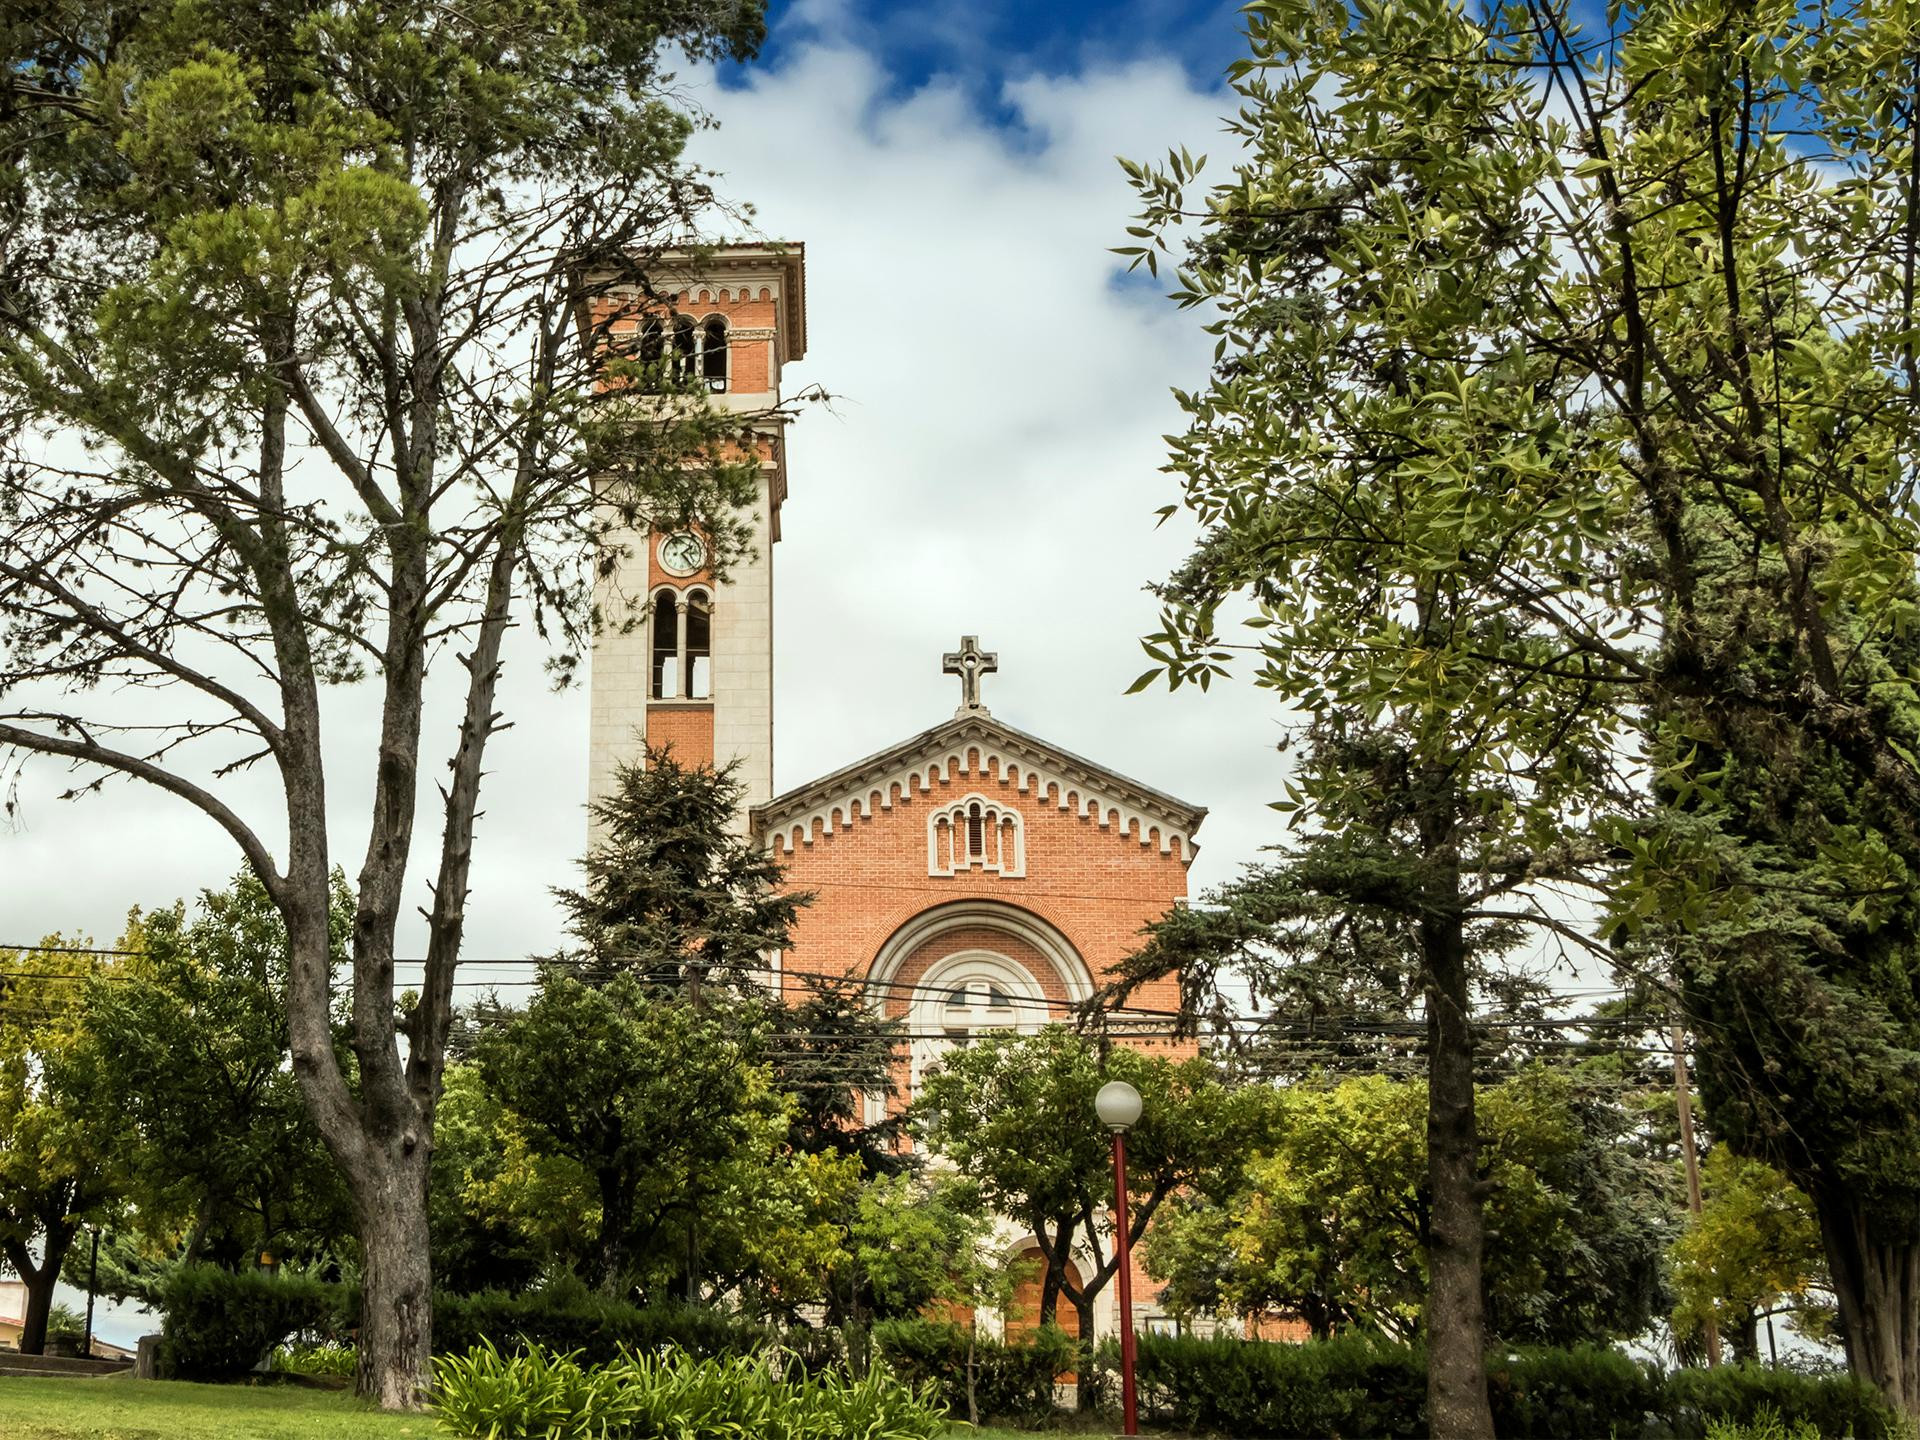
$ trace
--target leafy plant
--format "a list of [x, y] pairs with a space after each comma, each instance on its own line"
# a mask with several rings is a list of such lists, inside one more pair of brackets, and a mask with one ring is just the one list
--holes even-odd
[[304, 1344], [281, 1345], [269, 1358], [270, 1369], [276, 1373], [308, 1377], [351, 1378], [356, 1374], [357, 1352], [352, 1346], [338, 1343]]
[[699, 1361], [677, 1351], [648, 1356], [625, 1351], [605, 1367], [582, 1367], [575, 1355], [557, 1354], [535, 1344], [505, 1355], [489, 1341], [464, 1354], [436, 1360], [436, 1407], [443, 1426], [455, 1434], [497, 1440], [617, 1440], [621, 1437], [673, 1436], [677, 1440], [855, 1440], [933, 1440], [947, 1429], [946, 1407], [935, 1399], [932, 1386], [909, 1387], [881, 1366], [854, 1380], [835, 1370], [797, 1380], [765, 1356]]

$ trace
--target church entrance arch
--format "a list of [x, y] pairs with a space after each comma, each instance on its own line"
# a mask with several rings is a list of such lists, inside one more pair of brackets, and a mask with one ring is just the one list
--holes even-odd
[[923, 1073], [952, 1045], [994, 1030], [1036, 1031], [1051, 1021], [1064, 1019], [1093, 993], [1092, 976], [1077, 950], [1059, 930], [1031, 912], [1005, 902], [972, 900], [937, 905], [905, 922], [880, 949], [868, 973], [868, 997], [874, 1010], [903, 1021], [912, 1038], [909, 1093], [916, 1093]]

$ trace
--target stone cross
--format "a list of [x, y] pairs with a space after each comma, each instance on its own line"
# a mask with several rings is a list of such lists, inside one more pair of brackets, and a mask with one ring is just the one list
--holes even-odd
[[976, 636], [963, 636], [959, 651], [946, 653], [943, 657], [943, 673], [960, 676], [962, 685], [962, 703], [955, 713], [956, 717], [990, 713], [980, 701], [980, 679], [983, 674], [997, 671], [997, 653], [981, 652]]

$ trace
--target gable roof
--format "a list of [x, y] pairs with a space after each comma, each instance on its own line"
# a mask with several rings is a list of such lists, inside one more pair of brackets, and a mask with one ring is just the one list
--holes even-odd
[[[985, 710], [963, 711], [949, 721], [785, 793], [750, 811], [751, 831], [761, 843], [791, 852], [797, 843], [811, 844], [818, 829], [828, 832], [851, 825], [854, 816], [892, 808], [896, 796], [929, 791], [934, 780], [950, 780], [954, 775], [985, 772], [991, 764], [1023, 793], [1095, 819], [1102, 826], [1136, 834], [1142, 844], [1155, 839], [1163, 852], [1178, 846], [1183, 859], [1190, 860], [1195, 850], [1192, 838], [1208, 811], [992, 718]], [[979, 751], [979, 766], [969, 764], [971, 751]]]

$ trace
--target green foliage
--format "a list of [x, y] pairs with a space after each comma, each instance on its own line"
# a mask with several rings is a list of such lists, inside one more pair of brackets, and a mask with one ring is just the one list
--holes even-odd
[[861, 1190], [848, 1241], [861, 1281], [871, 1298], [873, 1313], [882, 1317], [913, 1317], [940, 1303], [1003, 1308], [1010, 1281], [995, 1244], [995, 1218], [982, 1202], [978, 1186], [965, 1177], [943, 1176], [927, 1181], [904, 1175], [877, 1177]]
[[348, 1295], [343, 1287], [298, 1274], [260, 1270], [230, 1271], [211, 1265], [177, 1265], [163, 1280], [154, 1299], [162, 1317], [164, 1366], [169, 1378], [218, 1381], [235, 1379], [257, 1368], [276, 1348], [298, 1333], [341, 1333], [349, 1321]]
[[[1489, 1393], [1498, 1433], [1540, 1440], [1704, 1440], [1715, 1423], [1751, 1424], [1767, 1412], [1821, 1436], [1895, 1440], [1900, 1432], [1892, 1412], [1867, 1384], [1845, 1377], [1819, 1377], [1748, 1366], [1669, 1372], [1600, 1346], [1568, 1349], [1500, 1349], [1488, 1357]], [[1240, 1437], [1413, 1437], [1427, 1434], [1424, 1352], [1356, 1334], [1298, 1345], [1224, 1339], [1141, 1337], [1138, 1369], [1143, 1418], [1184, 1432]]]
[[950, 1410], [963, 1416], [968, 1410], [968, 1367], [973, 1368], [973, 1394], [980, 1418], [1038, 1422], [1055, 1414], [1054, 1388], [1056, 1377], [1074, 1368], [1076, 1343], [1066, 1332], [1054, 1326], [1042, 1326], [1025, 1342], [1009, 1342], [978, 1334], [963, 1325], [924, 1319], [892, 1319], [875, 1322], [871, 1334], [874, 1353], [908, 1383], [931, 1386]]
[[[1426, 1086], [1374, 1077], [1348, 1079], [1330, 1088], [1294, 1084], [1272, 1098], [1268, 1146], [1247, 1162], [1243, 1187], [1226, 1196], [1177, 1195], [1144, 1240], [1145, 1263], [1181, 1313], [1287, 1311], [1301, 1316], [1321, 1337], [1356, 1324], [1409, 1340], [1422, 1333], [1427, 1282], [1425, 1240], [1430, 1211], [1426, 1146]], [[1615, 1143], [1624, 1117], [1579, 1092], [1569, 1078], [1535, 1069], [1490, 1088], [1481, 1097], [1482, 1178], [1487, 1186], [1487, 1299], [1493, 1331], [1509, 1340], [1565, 1344], [1585, 1336], [1635, 1336], [1659, 1313], [1658, 1262], [1672, 1210], [1660, 1190]]]
[[856, 1155], [794, 1153], [789, 1147], [792, 1108], [772, 1090], [766, 1068], [754, 1063], [760, 1014], [714, 995], [702, 1000], [674, 995], [628, 972], [597, 986], [549, 970], [528, 1010], [480, 1041], [479, 1066], [487, 1091], [521, 1123], [529, 1159], [559, 1164], [531, 1176], [543, 1186], [585, 1191], [599, 1200], [597, 1233], [587, 1254], [568, 1257], [609, 1294], [690, 1295], [708, 1275], [748, 1281], [791, 1306], [814, 1297], [822, 1278], [843, 1259], [841, 1217], [850, 1206], [861, 1168]]
[[1736, 1346], [1737, 1358], [1757, 1360], [1756, 1316], [1789, 1297], [1802, 1297], [1821, 1274], [1823, 1259], [1818, 1224], [1810, 1201], [1773, 1167], [1735, 1155], [1724, 1146], [1716, 1146], [1702, 1163], [1703, 1208], [1670, 1247], [1675, 1298], [1673, 1321], [1677, 1336], [1693, 1336], [1711, 1319]]
[[437, 1295], [435, 1302], [435, 1349], [442, 1354], [460, 1354], [486, 1343], [509, 1349], [524, 1342], [578, 1357], [590, 1365], [611, 1362], [623, 1348], [640, 1354], [671, 1348], [702, 1358], [747, 1355], [776, 1342], [776, 1333], [742, 1318], [713, 1308], [689, 1306], [643, 1307], [592, 1292], [575, 1283], [559, 1283], [525, 1294], [490, 1291], [467, 1295]]
[[77, 1342], [85, 1337], [85, 1318], [82, 1313], [63, 1303], [55, 1303], [49, 1310], [46, 1332], [48, 1341]]
[[812, 897], [782, 888], [783, 869], [769, 852], [740, 833], [735, 824], [744, 792], [734, 767], [682, 766], [669, 749], [648, 747], [642, 763], [618, 766], [611, 791], [591, 807], [600, 835], [584, 860], [585, 886], [580, 891], [556, 890], [571, 930], [586, 950], [585, 976], [598, 984], [617, 974], [637, 974], [656, 984], [693, 990], [712, 980], [765, 990], [764, 955], [785, 948], [798, 911]]
[[879, 1366], [857, 1381], [831, 1372], [794, 1380], [764, 1359], [698, 1360], [676, 1352], [655, 1356], [624, 1352], [603, 1367], [582, 1368], [573, 1357], [530, 1346], [508, 1356], [489, 1345], [436, 1361], [436, 1408], [443, 1426], [457, 1435], [507, 1440], [614, 1440], [671, 1435], [683, 1440], [728, 1440], [749, 1435], [772, 1440], [934, 1440], [946, 1430], [946, 1413], [927, 1387], [906, 1387]]
[[[1030, 1035], [996, 1034], [949, 1052], [926, 1077], [915, 1108], [924, 1140], [976, 1184], [991, 1208], [1018, 1221], [1037, 1238], [1046, 1270], [1042, 1283], [1042, 1321], [1055, 1320], [1053, 1300], [1062, 1296], [1081, 1313], [1082, 1376], [1092, 1376], [1092, 1302], [1117, 1268], [1112, 1238], [1095, 1218], [1111, 1213], [1111, 1140], [1091, 1118], [1098, 1089], [1116, 1077], [1133, 1083], [1143, 1097], [1143, 1118], [1128, 1134], [1130, 1233], [1138, 1244], [1153, 1213], [1175, 1189], [1217, 1190], [1239, 1168], [1264, 1119], [1261, 1091], [1227, 1089], [1209, 1063], [1198, 1059], [1177, 1063], [1116, 1045], [1103, 1058], [1089, 1038], [1055, 1025]], [[1082, 1244], [1094, 1265], [1075, 1282], [1063, 1262]], [[1082, 1406], [1091, 1402], [1090, 1389], [1081, 1385]]]
[[1728, 1420], [1716, 1420], [1708, 1425], [1705, 1440], [1822, 1440], [1821, 1434], [1811, 1422], [1803, 1420], [1789, 1425], [1770, 1407], [1763, 1407], [1751, 1423], [1743, 1424]]
[[[99, 958], [50, 936], [41, 950], [25, 953], [0, 951], [0, 1252], [35, 1294], [48, 1297], [69, 1249], [84, 1223], [101, 1221], [128, 1190], [127, 1157], [118, 1096], [102, 1068], [99, 1048], [92, 1039], [93, 1012], [86, 979], [104, 969]], [[36, 1351], [41, 1341], [28, 1330], [22, 1333], [22, 1346]]]
[[[191, 920], [183, 904], [132, 917], [123, 947], [138, 952], [90, 988], [91, 1030], [100, 1071], [118, 1096], [131, 1141], [132, 1231], [156, 1253], [244, 1266], [263, 1253], [303, 1260], [334, 1258], [352, 1239], [349, 1199], [304, 1104], [292, 1067], [284, 995], [289, 967], [285, 924], [257, 877], [243, 870], [224, 891], [205, 891]], [[335, 873], [331, 922], [336, 962], [343, 959], [355, 904], [343, 875]]]
[[[1709, 1111], [1733, 1150], [1780, 1165], [1817, 1207], [1853, 1358], [1907, 1405], [1918, 1393], [1900, 1288], [1872, 1277], [1912, 1273], [1920, 1202], [1920, 1012], [1920, 672], [1915, 650], [1920, 532], [1909, 493], [1920, 443], [1920, 322], [1912, 274], [1920, 206], [1911, 97], [1920, 86], [1920, 20], [1906, 7], [1865, 0], [1829, 6], [1664, 0], [1592, 14], [1557, 0], [1487, 7], [1265, 0], [1246, 9], [1247, 53], [1230, 68], [1232, 157], [1217, 179], [1184, 151], [1128, 170], [1143, 205], [1127, 254], [1151, 270], [1172, 261], [1176, 302], [1206, 309], [1216, 364], [1192, 392], [1169, 460], [1203, 540], [1168, 584], [1148, 677], [1206, 684], [1250, 646], [1255, 676], [1328, 730], [1387, 721], [1414, 777], [1444, 775], [1471, 818], [1464, 868], [1478, 893], [1570, 876], [1598, 882], [1626, 963], [1678, 974]], [[1370, 782], [1366, 766], [1300, 776], [1285, 805], [1324, 822]]]
[[269, 1368], [276, 1373], [301, 1376], [351, 1379], [356, 1373], [357, 1353], [351, 1345], [334, 1343], [308, 1344], [295, 1343], [279, 1346], [269, 1357]]

